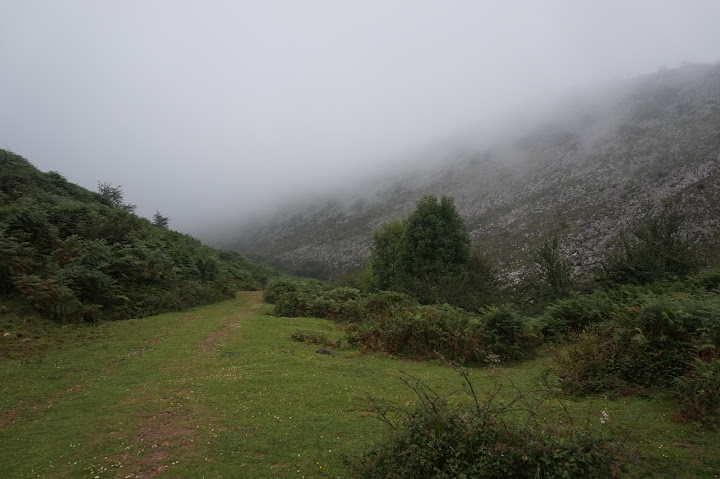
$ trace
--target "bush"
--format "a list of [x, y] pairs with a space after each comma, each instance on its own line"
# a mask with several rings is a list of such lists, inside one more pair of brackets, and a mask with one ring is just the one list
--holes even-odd
[[51, 279], [43, 279], [36, 275], [24, 275], [16, 279], [16, 285], [22, 297], [30, 304], [42, 315], [47, 318], [63, 321], [82, 311], [82, 305], [73, 293], [71, 289], [66, 286]]
[[618, 309], [618, 320], [604, 325], [596, 330], [580, 336], [579, 341], [559, 359], [557, 373], [563, 388], [570, 392], [595, 392], [600, 390], [626, 392], [640, 389], [671, 388], [677, 380], [691, 371], [695, 358], [701, 357], [706, 360], [715, 359], [720, 341], [720, 298], [715, 296], [701, 299], [659, 297], [647, 297], [643, 303]]
[[486, 349], [495, 355], [507, 360], [515, 360], [528, 357], [539, 343], [538, 337], [524, 318], [514, 311], [504, 308], [493, 307], [489, 309], [482, 315], [486, 336]]
[[617, 315], [618, 306], [614, 301], [610, 300], [606, 294], [600, 292], [587, 296], [578, 295], [567, 299], [554, 302], [546, 308], [542, 316], [543, 332], [547, 337], [565, 337], [568, 333], [579, 332], [589, 326], [600, 322], [614, 319]]
[[[520, 397], [510, 403], [517, 406], [510, 408], [496, 404], [492, 397], [486, 401], [472, 401], [469, 405], [451, 406], [447, 400], [420, 386], [412, 386], [420, 400], [420, 404], [407, 412], [397, 424], [388, 419], [387, 409], [374, 405], [370, 410], [392, 426], [393, 430], [386, 441], [375, 445], [362, 456], [348, 463], [355, 477], [367, 479], [394, 478], [548, 478], [613, 478], [627, 471], [627, 458], [621, 443], [608, 436], [582, 429], [560, 432], [537, 420], [526, 398]], [[524, 411], [531, 419], [522, 424], [517, 420], [519, 403], [526, 405]], [[510, 409], [515, 416], [511, 419]]]
[[313, 291], [320, 291], [321, 287], [317, 284], [304, 281], [285, 276], [280, 276], [269, 280], [263, 293], [263, 300], [272, 304], [276, 304], [284, 299], [288, 295]]
[[350, 341], [362, 343], [367, 350], [379, 351], [415, 359], [422, 359], [442, 357], [452, 361], [486, 362], [488, 353], [485, 348], [486, 343], [483, 325], [478, 317], [473, 317], [461, 310], [447, 306], [417, 306], [393, 309], [391, 314], [377, 317], [373, 320], [353, 325]]
[[546, 300], [552, 300], [566, 297], [572, 289], [573, 285], [572, 270], [571, 265], [563, 252], [564, 246], [556, 235], [544, 241], [544, 242], [536, 251], [533, 259], [539, 274], [539, 294], [541, 299]]
[[692, 284], [705, 290], [706, 291], [715, 291], [720, 292], [720, 270], [713, 270], [709, 271], [705, 271], [698, 274], [690, 280]]
[[393, 292], [381, 292], [363, 295], [359, 290], [345, 287], [322, 291], [314, 285], [305, 282], [279, 278], [270, 281], [264, 297], [274, 300], [275, 306], [272, 314], [279, 316], [310, 316], [351, 323], [348, 329], [348, 342], [362, 344], [366, 350], [375, 351], [417, 359], [442, 357], [448, 360], [464, 362], [486, 363], [491, 357], [506, 360], [514, 360], [529, 356], [539, 343], [537, 331], [529, 326], [526, 320], [511, 310], [491, 307], [481, 315], [471, 314], [461, 309], [446, 305], [420, 305], [412, 298], [404, 294]]
[[603, 267], [605, 278], [616, 283], [645, 284], [665, 279], [684, 278], [698, 270], [700, 263], [695, 242], [682, 232], [682, 216], [679, 210], [665, 206], [658, 215], [644, 217], [628, 233], [624, 234], [616, 248], [609, 253]]
[[707, 425], [713, 425], [720, 421], [720, 360], [713, 359], [708, 362], [696, 360], [692, 372], [686, 376], [676, 379], [676, 390], [680, 411], [680, 418], [697, 421]]

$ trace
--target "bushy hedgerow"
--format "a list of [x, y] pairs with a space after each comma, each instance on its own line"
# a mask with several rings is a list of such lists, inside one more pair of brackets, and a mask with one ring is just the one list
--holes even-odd
[[515, 420], [508, 418], [508, 409], [491, 401], [476, 402], [469, 405], [452, 406], [445, 398], [433, 396], [425, 391], [416, 391], [421, 404], [407, 412], [396, 425], [389, 420], [384, 409], [376, 406], [370, 409], [393, 427], [386, 442], [376, 444], [360, 457], [347, 461], [355, 477], [364, 479], [411, 478], [448, 479], [463, 478], [615, 478], [627, 472], [628, 455], [620, 442], [607, 435], [582, 429], [559, 432], [549, 427], [545, 422], [533, 420], [532, 411], [526, 410], [531, 419], [523, 424], [516, 422], [519, 411], [527, 402], [513, 400]]
[[449, 360], [482, 363], [486, 362], [492, 352], [488, 351], [486, 329], [478, 316], [472, 316], [457, 308], [440, 305], [417, 306], [393, 309], [386, 314], [377, 316], [372, 320], [355, 325], [352, 329], [352, 339], [361, 343], [366, 350], [381, 351], [395, 355], [417, 359], [432, 358], [441, 356]]
[[306, 282], [277, 278], [269, 283], [265, 296], [275, 303], [274, 314], [280, 316], [303, 316], [324, 318], [349, 324], [348, 329], [349, 341], [362, 344], [366, 350], [377, 351], [418, 359], [443, 357], [449, 360], [476, 363], [484, 363], [491, 359], [512, 360], [528, 357], [539, 343], [538, 329], [532, 327], [526, 318], [507, 308], [490, 308], [479, 314], [471, 314], [461, 309], [447, 305], [421, 305], [409, 296], [394, 292], [382, 292], [363, 294], [358, 290], [346, 287], [327, 290], [318, 289]]
[[706, 291], [714, 291], [720, 293], [720, 270], [708, 270], [700, 273], [691, 278], [690, 283], [693, 286], [701, 288]]

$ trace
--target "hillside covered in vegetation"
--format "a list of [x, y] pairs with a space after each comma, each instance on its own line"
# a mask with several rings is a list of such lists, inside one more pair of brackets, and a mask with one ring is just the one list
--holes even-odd
[[271, 269], [252, 262], [235, 252], [214, 250], [189, 236], [160, 227], [119, 207], [110, 197], [93, 192], [69, 182], [58, 172], [41, 172], [23, 158], [8, 151], [0, 150], [0, 293], [5, 309], [33, 308], [44, 317], [58, 321], [121, 319], [150, 315], [230, 298], [240, 289], [259, 289], [273, 273]]

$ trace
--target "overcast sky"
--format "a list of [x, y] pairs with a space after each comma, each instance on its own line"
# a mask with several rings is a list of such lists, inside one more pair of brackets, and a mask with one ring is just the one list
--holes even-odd
[[303, 191], [323, 192], [330, 185], [344, 185], [368, 171], [386, 166], [486, 119], [559, 92], [679, 65], [682, 61], [709, 62], [720, 61], [720, 0], [544, 0], [540, 1], [386, 0], [187, 1], [171, 0], [0, 0], [0, 145], [25, 157], [42, 170], [56, 170], [72, 181], [94, 190], [100, 180], [122, 185], [127, 201], [138, 205], [138, 213], [149, 218], [157, 209], [171, 218], [171, 228], [201, 236], [206, 224], [240, 217]]

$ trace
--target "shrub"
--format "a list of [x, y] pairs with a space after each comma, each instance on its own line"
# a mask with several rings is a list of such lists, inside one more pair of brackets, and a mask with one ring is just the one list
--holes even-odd
[[307, 282], [283, 276], [270, 279], [267, 284], [263, 294], [263, 300], [272, 304], [276, 304], [288, 294], [291, 293], [305, 292], [319, 289], [320, 288]]
[[494, 307], [487, 310], [482, 316], [482, 320], [485, 326], [486, 349], [493, 354], [508, 360], [515, 360], [528, 357], [539, 343], [537, 335], [530, 328], [525, 319], [516, 312], [505, 308]]
[[449, 360], [465, 362], [486, 362], [488, 355], [485, 347], [486, 341], [485, 328], [479, 317], [469, 315], [463, 311], [449, 306], [421, 306], [417, 305], [412, 307], [396, 308], [389, 314], [377, 317], [372, 320], [353, 325], [349, 341], [362, 343], [367, 350], [379, 350], [390, 354], [419, 359], [442, 357]]
[[603, 293], [596, 293], [588, 296], [577, 295], [570, 298], [554, 302], [545, 309], [542, 317], [544, 334], [549, 337], [562, 337], [572, 332], [580, 332], [586, 327], [599, 322], [610, 320], [616, 317], [618, 306]]
[[642, 284], [670, 278], [684, 278], [698, 270], [700, 263], [695, 242], [682, 232], [682, 216], [679, 210], [665, 206], [658, 215], [642, 218], [628, 233], [624, 234], [616, 248], [607, 255], [603, 269], [606, 278], [612, 282], [621, 283]]
[[691, 279], [691, 283], [707, 291], [712, 291], [714, 290], [720, 292], [720, 270], [713, 270], [709, 271], [705, 271], [698, 274]]
[[678, 379], [690, 372], [695, 358], [702, 357], [707, 360], [714, 358], [720, 342], [720, 301], [716, 296], [702, 300], [686, 298], [650, 297], [643, 303], [618, 310], [618, 320], [604, 325], [593, 332], [582, 335], [577, 343], [558, 360], [557, 374], [564, 389], [571, 392], [592, 392], [603, 390], [626, 392], [639, 389], [672, 387]]
[[487, 309], [482, 315], [476, 315], [448, 305], [420, 305], [409, 296], [394, 292], [383, 292], [363, 294], [358, 290], [346, 287], [323, 291], [306, 282], [283, 279], [274, 279], [269, 284], [265, 294], [275, 302], [273, 313], [278, 316], [310, 316], [351, 323], [348, 332], [348, 342], [363, 344], [365, 350], [382, 351], [395, 355], [418, 359], [442, 357], [454, 361], [478, 363], [486, 363], [491, 356], [508, 360], [515, 360], [529, 356], [539, 343], [537, 331], [529, 327], [526, 320], [511, 310], [498, 308]]
[[[385, 442], [377, 443], [362, 456], [348, 462], [355, 477], [367, 479], [392, 478], [435, 478], [439, 479], [464, 478], [552, 478], [557, 477], [612, 478], [626, 472], [628, 459], [621, 443], [609, 436], [583, 429], [576, 429], [561, 432], [553, 429], [535, 417], [532, 407], [523, 395], [510, 402], [514, 407], [499, 405], [491, 397], [486, 401], [479, 401], [477, 397], [467, 405], [452, 406], [448, 400], [421, 386], [412, 386], [421, 404], [407, 412], [397, 424], [390, 419], [386, 408], [375, 405], [370, 410], [394, 428]], [[518, 408], [530, 418], [523, 426], [518, 420]]]
[[680, 418], [698, 421], [707, 425], [712, 425], [720, 421], [720, 360], [713, 359], [708, 362], [696, 360], [691, 373], [684, 377], [676, 379], [676, 390], [680, 411]]
[[564, 247], [557, 236], [553, 236], [545, 241], [535, 252], [534, 259], [535, 265], [539, 272], [540, 294], [541, 298], [551, 300], [566, 297], [570, 292], [573, 286], [571, 266], [563, 251]]
[[82, 305], [73, 293], [71, 289], [66, 286], [51, 279], [43, 279], [36, 275], [25, 275], [17, 278], [16, 283], [18, 289], [23, 298], [37, 310], [42, 315], [47, 318], [63, 321], [82, 311]]

